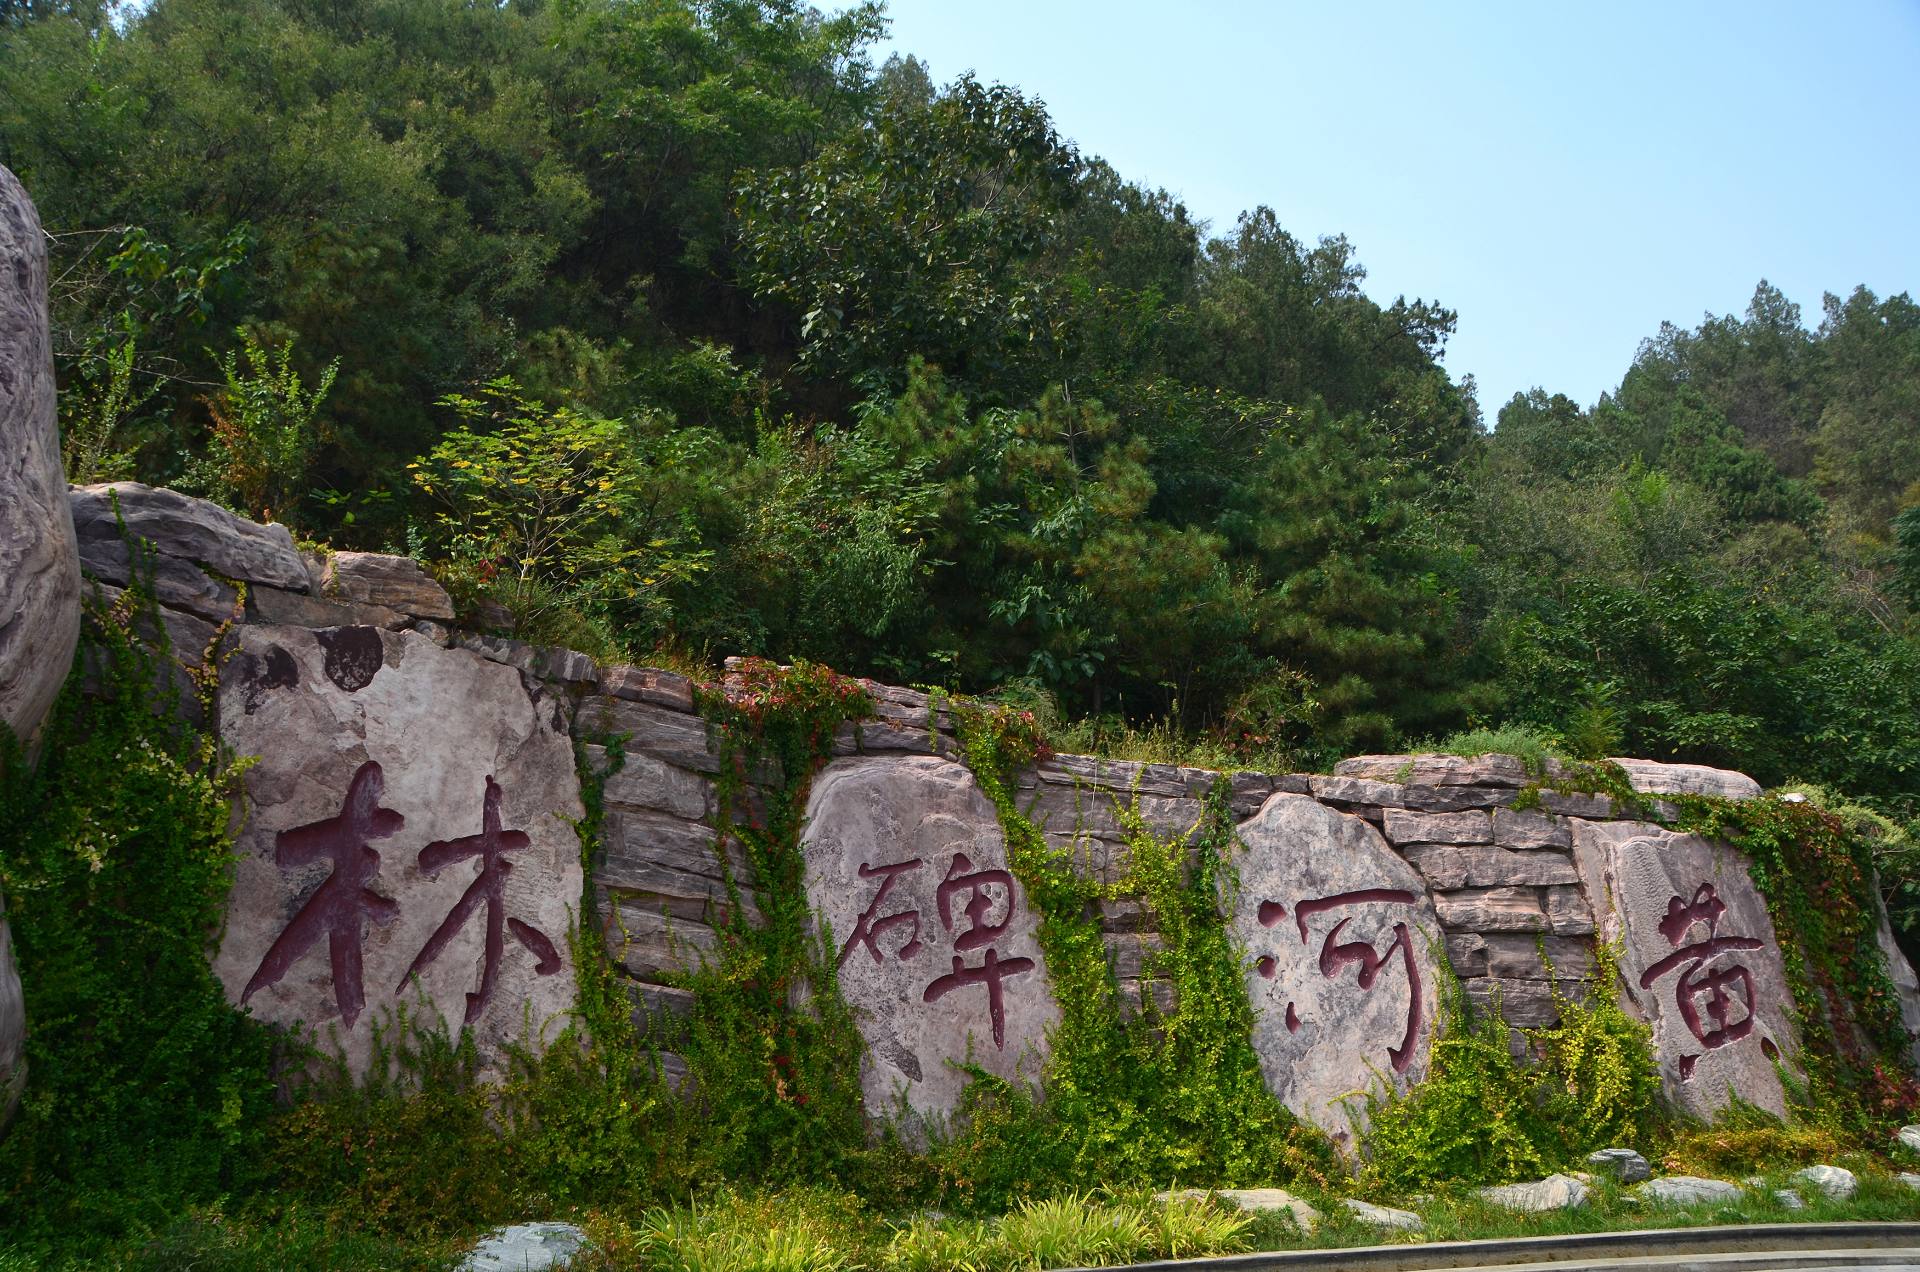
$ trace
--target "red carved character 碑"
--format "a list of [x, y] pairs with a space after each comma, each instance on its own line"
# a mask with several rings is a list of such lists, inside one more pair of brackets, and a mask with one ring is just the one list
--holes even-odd
[[[1002, 869], [976, 870], [969, 856], [957, 852], [936, 892], [938, 911], [944, 929], [956, 934], [950, 972], [930, 982], [923, 992], [923, 1002], [930, 1004], [956, 990], [977, 984], [986, 988], [990, 1024], [996, 1048], [1004, 1049], [1005, 1025], [1004, 979], [1034, 969], [1035, 961], [1026, 957], [1002, 958], [993, 945], [1010, 928], [1016, 903], [1012, 873]], [[966, 899], [959, 912], [969, 926], [955, 933], [954, 899], [964, 894]], [[1004, 909], [998, 922], [989, 921], [995, 907], [995, 890], [1004, 894], [999, 900]], [[968, 965], [965, 953], [985, 946], [979, 965]]]

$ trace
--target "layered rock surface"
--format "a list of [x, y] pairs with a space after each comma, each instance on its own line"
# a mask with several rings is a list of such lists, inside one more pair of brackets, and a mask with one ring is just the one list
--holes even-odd
[[[418, 971], [430, 1010], [457, 1026], [473, 993], [491, 1047], [521, 1028], [550, 1032], [567, 1010], [571, 975], [539, 971], [544, 956], [508, 920], [546, 935], [564, 961], [566, 925], [584, 899], [575, 840], [563, 821], [578, 809], [570, 746], [604, 772], [617, 737], [624, 764], [605, 781], [603, 834], [584, 914], [627, 981], [637, 1018], [673, 1078], [691, 996], [679, 979], [715, 951], [734, 904], [754, 924], [766, 905], [739, 842], [720, 843], [719, 751], [686, 677], [464, 629], [434, 579], [405, 557], [301, 554], [287, 534], [169, 492], [125, 484], [71, 493], [83, 555], [104, 596], [125, 585], [132, 560], [111, 507], [152, 544], [158, 618], [182, 662], [224, 658], [218, 723], [239, 752], [266, 757], [248, 780], [257, 800], [220, 971], [235, 996], [270, 1018], [333, 1031], [350, 1052], [443, 924], [459, 919]], [[1409, 1083], [1421, 1073], [1437, 1010], [1433, 992], [1445, 957], [1471, 1000], [1521, 1026], [1553, 1024], [1563, 1001], [1585, 992], [1597, 932], [1629, 938], [1627, 1003], [1650, 1019], [1670, 1085], [1686, 1108], [1708, 1113], [1731, 1093], [1774, 1108], [1779, 1086], [1762, 1042], [1785, 1050], [1783, 977], [1753, 949], [1718, 944], [1658, 970], [1677, 951], [1732, 935], [1774, 944], [1745, 865], [1724, 845], [1673, 846], [1604, 794], [1554, 789], [1513, 756], [1366, 756], [1325, 775], [1231, 773], [1056, 754], [1015, 775], [1015, 802], [1073, 867], [1109, 884], [1128, 873], [1130, 817], [1194, 853], [1218, 781], [1247, 850], [1235, 854], [1243, 890], [1222, 901], [1244, 951], [1262, 1069], [1283, 1101], [1339, 1135], [1352, 1131], [1340, 1097], [1375, 1081]], [[869, 1039], [862, 1071], [871, 1107], [885, 1111], [900, 1094], [918, 1120], [946, 1115], [960, 1088], [949, 1061], [965, 1056], [1025, 1081], [1036, 1078], [1052, 1013], [1032, 912], [1007, 866], [996, 817], [962, 766], [951, 713], [918, 691], [871, 683], [876, 718], [842, 728], [815, 786], [804, 840], [810, 901], [846, 957], [841, 984]], [[335, 875], [295, 831], [359, 815], [365, 835], [359, 908], [362, 998], [351, 1022], [339, 989], [357, 969], [331, 950], [335, 923], [285, 960], [269, 957]], [[1160, 919], [1138, 899], [1102, 900], [1095, 915], [1124, 1004], [1176, 1008], [1172, 985], [1154, 976]], [[499, 788], [496, 830], [530, 837], [494, 855], [507, 865], [492, 996], [484, 980], [491, 932], [484, 896], [461, 911], [482, 859], [444, 846], [487, 836], [489, 776]], [[1634, 762], [1622, 766], [1642, 795], [1754, 794], [1750, 780], [1725, 771]], [[733, 818], [755, 819], [780, 772], [743, 773]], [[1000, 1036], [982, 971], [989, 948], [1002, 967]], [[1891, 949], [1893, 976], [1920, 1020], [1920, 982]], [[1661, 930], [1693, 915], [1675, 944]]]
[[[29, 753], [70, 668], [80, 625], [79, 568], [71, 519], [68, 514], [55, 410], [55, 380], [48, 324], [48, 282], [45, 240], [34, 205], [14, 175], [0, 166], [0, 726], [24, 743]], [[26, 1026], [23, 995], [4, 918], [0, 918], [0, 1124], [11, 1118], [25, 1079], [23, 1052]]]

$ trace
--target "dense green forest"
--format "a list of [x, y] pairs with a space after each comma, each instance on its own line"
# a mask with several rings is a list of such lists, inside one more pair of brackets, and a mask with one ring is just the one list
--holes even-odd
[[1074, 718], [1199, 738], [1249, 762], [1305, 764], [1478, 727], [1525, 726], [1575, 753], [1623, 752], [1739, 766], [1768, 782], [1815, 781], [1906, 820], [1920, 791], [1920, 310], [1907, 295], [1828, 294], [1816, 321], [1763, 281], [1745, 313], [1661, 328], [1592, 409], [1541, 389], [1500, 406], [1494, 426], [1441, 360], [1456, 314], [1432, 300], [1373, 301], [1353, 243], [1297, 239], [1264, 207], [1212, 228], [1062, 138], [1038, 98], [968, 77], [939, 87], [913, 58], [877, 59], [878, 5], [827, 14], [780, 0], [161, 0], [139, 7], [0, 1], [0, 157], [33, 192], [53, 241], [56, 339], [71, 476], [130, 477], [200, 491], [334, 545], [413, 551], [438, 562], [466, 601], [503, 600], [527, 637], [682, 661], [753, 652], [901, 681], [1016, 694]]

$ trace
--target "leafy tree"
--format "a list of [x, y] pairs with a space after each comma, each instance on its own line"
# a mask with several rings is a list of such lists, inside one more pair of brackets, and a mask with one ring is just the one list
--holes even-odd
[[899, 96], [887, 100], [869, 126], [825, 148], [816, 159], [792, 172], [774, 170], [748, 189], [742, 227], [747, 281], [758, 295], [785, 303], [801, 315], [801, 360], [810, 370], [843, 374], [859, 368], [897, 368], [916, 353], [976, 385], [1028, 386], [1052, 347], [1048, 287], [1021, 267], [1050, 248], [1073, 194], [1074, 153], [1059, 140], [1042, 105], [1000, 85], [983, 85], [968, 76], [924, 107]]

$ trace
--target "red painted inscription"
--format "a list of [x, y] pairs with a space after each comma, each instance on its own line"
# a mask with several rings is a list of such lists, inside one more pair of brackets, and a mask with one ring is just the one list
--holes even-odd
[[[1718, 925], [1727, 908], [1711, 883], [1701, 883], [1690, 899], [1674, 896], [1657, 928], [1675, 951], [1647, 968], [1640, 978], [1641, 989], [1649, 989], [1662, 978], [1678, 970], [1674, 991], [1675, 1005], [1692, 1035], [1709, 1051], [1749, 1037], [1756, 1030], [1755, 983], [1750, 969], [1735, 961], [1709, 968], [1708, 964], [1727, 954], [1764, 948], [1764, 942], [1750, 937], [1718, 935]], [[1691, 1078], [1698, 1060], [1698, 1054], [1679, 1058], [1681, 1078]], [[1705, 928], [1705, 939], [1682, 945], [1697, 923]]]
[[326, 935], [335, 997], [344, 1024], [350, 1030], [365, 1005], [362, 964], [365, 917], [383, 926], [398, 916], [398, 904], [366, 887], [379, 871], [380, 855], [368, 846], [368, 840], [388, 838], [405, 826], [401, 813], [378, 806], [385, 789], [381, 765], [369, 760], [356, 771], [341, 809], [335, 816], [280, 832], [275, 839], [275, 860], [282, 868], [294, 868], [329, 859], [333, 870], [273, 943], [241, 994], [242, 1004], [257, 990], [280, 981], [295, 963], [322, 935]]
[[486, 906], [483, 964], [479, 991], [466, 994], [465, 1023], [472, 1025], [494, 994], [507, 931], [536, 957], [535, 970], [540, 976], [558, 973], [562, 964], [552, 940], [532, 926], [504, 914], [505, 882], [512, 869], [503, 854], [529, 847], [531, 840], [524, 831], [503, 829], [500, 808], [503, 791], [490, 774], [486, 779], [480, 834], [428, 843], [419, 853], [418, 866], [429, 878], [455, 862], [477, 857], [481, 867], [478, 875], [410, 964], [397, 989], [435, 959], [483, 900]]
[[[1357, 985], [1361, 991], [1370, 991], [1398, 951], [1409, 985], [1409, 1002], [1405, 1030], [1399, 1045], [1388, 1047], [1388, 1059], [1395, 1072], [1404, 1072], [1414, 1060], [1414, 1047], [1423, 1018], [1422, 984], [1413, 949], [1411, 932], [1405, 921], [1392, 924], [1394, 936], [1384, 951], [1377, 951], [1371, 943], [1339, 939], [1355, 916], [1347, 915], [1339, 920], [1321, 943], [1318, 964], [1323, 977], [1335, 980], [1348, 965], [1358, 966]], [[1297, 902], [1293, 913], [1302, 945], [1309, 943], [1309, 919], [1319, 914], [1368, 903], [1413, 904], [1416, 896], [1410, 891], [1398, 889], [1363, 889]], [[1263, 927], [1273, 927], [1286, 917], [1286, 906], [1270, 899], [1259, 904], [1258, 919]], [[1269, 979], [1276, 977], [1278, 966], [1275, 957], [1262, 955], [1255, 964], [1260, 976]], [[1301, 1024], [1295, 1003], [1287, 1003], [1285, 1021], [1289, 1032], [1297, 1032]]]

